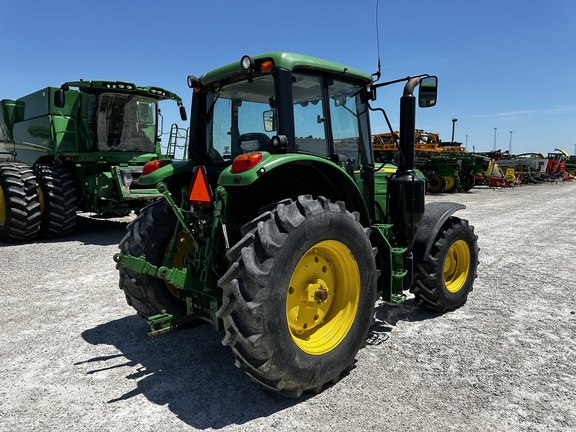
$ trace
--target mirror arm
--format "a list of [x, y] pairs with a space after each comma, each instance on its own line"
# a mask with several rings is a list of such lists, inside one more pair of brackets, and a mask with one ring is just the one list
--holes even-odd
[[[411, 95], [416, 86], [420, 83], [421, 79], [431, 76], [427, 74], [420, 74], [422, 75], [417, 75], [413, 77], [409, 76], [407, 77], [385, 82], [377, 84], [372, 84], [369, 89], [371, 101], [376, 99], [376, 89], [389, 85], [407, 81], [407, 83], [404, 90], [406, 95], [406, 91], [409, 90]], [[409, 87], [408, 87], [410, 83], [415, 83]]]
[[430, 75], [424, 74], [426, 75], [419, 75], [415, 77], [409, 79], [404, 88], [404, 92], [403, 95], [405, 96], [409, 95], [413, 95], [414, 90], [418, 84], [420, 84], [422, 78], [426, 78]]

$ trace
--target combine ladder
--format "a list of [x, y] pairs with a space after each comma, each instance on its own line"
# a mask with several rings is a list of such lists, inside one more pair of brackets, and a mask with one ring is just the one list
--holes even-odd
[[189, 128], [180, 127], [175, 123], [171, 125], [171, 126], [167, 150], [166, 151], [166, 158], [171, 159], [185, 159], [187, 156], [187, 150], [189, 138]]

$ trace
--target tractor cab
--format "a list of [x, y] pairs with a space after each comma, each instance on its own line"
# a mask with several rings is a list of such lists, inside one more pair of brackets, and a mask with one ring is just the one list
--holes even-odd
[[227, 165], [240, 155], [256, 152], [266, 152], [272, 154], [300, 153], [333, 160], [348, 166], [351, 172], [373, 163], [368, 122], [367, 87], [370, 83], [370, 76], [359, 72], [342, 70], [341, 77], [311, 71], [297, 65], [301, 58], [287, 53], [279, 55], [260, 56], [253, 59], [245, 55], [240, 63], [228, 66], [234, 73], [226, 74], [218, 73], [218, 79], [212, 79], [212, 75], [205, 75], [199, 79], [190, 76], [189, 83], [195, 90], [193, 102], [193, 116], [198, 116], [201, 121], [192, 122], [191, 141], [197, 144], [191, 148], [191, 158], [209, 159], [211, 163]]

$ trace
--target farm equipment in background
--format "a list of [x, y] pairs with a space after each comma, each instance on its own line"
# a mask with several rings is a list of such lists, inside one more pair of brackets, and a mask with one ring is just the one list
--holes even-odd
[[[438, 134], [415, 129], [415, 143], [416, 167], [425, 175], [427, 182], [427, 191], [432, 193], [457, 192], [455, 191], [466, 192], [474, 187], [476, 174], [481, 175], [488, 166], [482, 161], [483, 157], [475, 154], [466, 152], [466, 148], [459, 142], [442, 142]], [[376, 157], [380, 160], [393, 161], [398, 148], [395, 142], [399, 137], [399, 132], [378, 134], [373, 135], [373, 146]]]
[[491, 153], [490, 156], [494, 158], [503, 170], [513, 169], [515, 177], [519, 179], [523, 183], [532, 183], [534, 184], [543, 181], [546, 173], [547, 160], [542, 153], [525, 153], [514, 155], [510, 154], [508, 151], [502, 152], [498, 151], [495, 153]]
[[[193, 91], [190, 132], [189, 161], [166, 160], [149, 162], [140, 181], [143, 185], [156, 185], [165, 198], [146, 207], [130, 225], [114, 259], [128, 304], [149, 320], [151, 336], [201, 320], [225, 331], [222, 343], [232, 349], [237, 365], [264, 387], [294, 398], [306, 391], [319, 392], [351, 368], [372, 324], [377, 295], [389, 303], [401, 303], [409, 289], [419, 302], [437, 311], [450, 311], [463, 305], [474, 285], [478, 255], [477, 237], [467, 221], [453, 215], [465, 206], [454, 203], [425, 203], [425, 182], [414, 169], [415, 89], [419, 89], [418, 103], [421, 108], [435, 105], [437, 77], [421, 75], [380, 83], [361, 71], [340, 64], [303, 55], [283, 52], [250, 57], [187, 80]], [[398, 166], [374, 161], [370, 129], [369, 102], [375, 100], [378, 88], [396, 83], [406, 83], [400, 102], [401, 162]]]
[[570, 155], [567, 160], [566, 163], [566, 172], [569, 173], [572, 178], [572, 179], [576, 178], [576, 155]]
[[132, 83], [116, 81], [85, 81], [65, 82], [60, 88], [47, 87], [16, 100], [0, 100], [0, 240], [8, 242], [30, 240], [41, 234], [54, 238], [72, 232], [75, 227], [77, 211], [90, 212], [103, 217], [126, 215], [161, 196], [154, 185], [141, 185], [138, 180], [147, 161], [163, 157], [160, 142], [158, 101], [173, 100], [179, 105], [182, 121], [187, 118], [180, 96], [158, 87], [139, 87]]
[[521, 179], [516, 177], [514, 170], [515, 169], [507, 168], [505, 173], [496, 161], [497, 160], [481, 155], [477, 156], [484, 158], [483, 166], [486, 166], [483, 172], [478, 172], [475, 176], [476, 185], [486, 185], [492, 188], [503, 188], [512, 187], [520, 184]]
[[568, 161], [571, 159], [567, 152], [559, 148], [555, 148], [553, 152], [548, 153], [548, 162], [546, 168], [546, 174], [550, 181], [555, 181], [559, 180], [566, 181], [570, 181], [574, 180], [575, 176], [569, 172], [568, 165]]

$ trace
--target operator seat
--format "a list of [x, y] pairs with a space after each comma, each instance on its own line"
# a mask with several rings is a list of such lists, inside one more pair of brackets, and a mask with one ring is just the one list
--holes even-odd
[[270, 137], [263, 133], [247, 133], [239, 136], [237, 142], [236, 149], [238, 154], [251, 152], [260, 150], [263, 151], [270, 151], [272, 148], [270, 144]]

